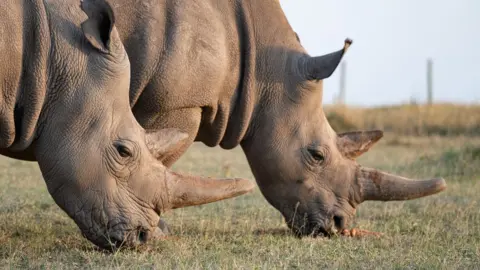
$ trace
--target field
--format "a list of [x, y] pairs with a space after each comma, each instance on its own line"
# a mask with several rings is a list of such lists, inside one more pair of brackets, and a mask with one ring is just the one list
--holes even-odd
[[[175, 210], [164, 215], [175, 236], [142, 250], [121, 250], [113, 254], [98, 251], [80, 235], [74, 223], [55, 204], [48, 193], [36, 164], [0, 157], [0, 267], [5, 268], [83, 268], [197, 269], [201, 268], [244, 269], [319, 269], [480, 269], [480, 137], [474, 137], [477, 122], [468, 126], [472, 131], [466, 135], [452, 134], [425, 134], [420, 132], [414, 136], [408, 132], [388, 132], [376, 147], [358, 160], [362, 164], [416, 178], [441, 176], [447, 180], [448, 189], [438, 195], [406, 202], [368, 202], [360, 205], [354, 226], [364, 229], [383, 232], [384, 236], [380, 238], [348, 239], [343, 237], [298, 239], [289, 233], [279, 213], [264, 200], [257, 188], [252, 194], [225, 201], [202, 206]], [[227, 151], [195, 144], [173, 168], [179, 171], [214, 176], [233, 176], [253, 178], [241, 149]], [[456, 126], [447, 130], [457, 130]]]
[[426, 136], [430, 135], [453, 136], [459, 135], [480, 136], [480, 107], [478, 104], [466, 105], [446, 104], [434, 104], [430, 106], [410, 104], [369, 108], [362, 108], [339, 106], [327, 106], [326, 110], [327, 116], [333, 127], [337, 130], [375, 129], [379, 128], [385, 131], [393, 132], [398, 135], [405, 135]]

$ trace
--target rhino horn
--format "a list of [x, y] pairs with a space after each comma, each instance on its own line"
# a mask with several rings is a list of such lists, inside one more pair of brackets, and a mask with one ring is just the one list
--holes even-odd
[[341, 50], [328, 54], [322, 56], [312, 57], [307, 60], [306, 65], [306, 78], [309, 80], [322, 80], [327, 78], [331, 76], [339, 64], [343, 56], [346, 52], [353, 41], [347, 38], [344, 42], [344, 46]]
[[360, 186], [360, 192], [362, 201], [368, 200], [379, 201], [390, 201], [407, 200], [419, 198], [435, 194], [440, 192], [446, 189], [446, 184], [445, 180], [440, 178], [417, 181], [379, 171], [375, 169], [365, 168], [359, 168], [357, 176], [358, 182]]
[[239, 178], [231, 179], [218, 179], [204, 178], [196, 176], [187, 176], [172, 172], [169, 172], [167, 179], [167, 191], [169, 199], [169, 208], [173, 209], [210, 203], [234, 197], [251, 192], [255, 187], [254, 183], [248, 180]]

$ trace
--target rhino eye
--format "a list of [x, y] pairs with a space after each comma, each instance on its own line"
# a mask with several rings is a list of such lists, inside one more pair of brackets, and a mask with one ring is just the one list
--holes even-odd
[[121, 157], [125, 158], [132, 157], [133, 155], [130, 149], [126, 146], [122, 144], [116, 144], [115, 146], [117, 151]]
[[318, 150], [314, 149], [308, 149], [309, 154], [310, 154], [315, 161], [319, 162], [323, 162], [325, 159], [324, 155]]

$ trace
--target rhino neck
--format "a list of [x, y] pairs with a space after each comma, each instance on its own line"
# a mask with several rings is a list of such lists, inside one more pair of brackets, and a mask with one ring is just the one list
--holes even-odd
[[48, 63], [48, 58], [51, 42], [46, 10], [42, 0], [35, 1], [24, 1], [20, 3], [9, 1], [1, 5], [10, 5], [10, 8], [1, 8], [0, 13], [3, 23], [0, 27], [1, 33], [0, 38], [3, 66], [0, 70], [0, 77], [3, 81], [0, 87], [2, 94], [0, 98], [0, 147], [10, 152], [18, 152], [26, 150], [35, 139], [37, 126], [47, 93]]
[[299, 59], [307, 54], [306, 50], [302, 46], [297, 35], [289, 23], [278, 1], [274, 0], [267, 0], [261, 1], [249, 0], [252, 6], [251, 10], [253, 23], [256, 27], [255, 46], [256, 65], [255, 70], [255, 89], [259, 98], [256, 100], [254, 116], [247, 136], [242, 140], [241, 145], [258, 183], [265, 180], [259, 177], [267, 159], [268, 151], [263, 151], [265, 144], [272, 144], [275, 140], [270, 126], [282, 116], [289, 102], [283, 104], [283, 100], [291, 100], [290, 90], [295, 89], [296, 78], [292, 77], [296, 71]]
[[238, 1], [236, 7], [236, 21], [239, 44], [239, 74], [236, 88], [229, 101], [230, 109], [225, 127], [223, 136], [220, 142], [220, 146], [225, 149], [230, 149], [239, 145], [242, 141], [248, 137], [249, 128], [254, 116], [255, 106], [260, 97], [259, 92], [257, 91], [255, 75], [256, 75], [256, 48], [253, 25], [250, 6], [247, 1]]
[[238, 32], [240, 36], [241, 60], [241, 74], [239, 82], [239, 86], [232, 97], [232, 109], [226, 132], [220, 145], [226, 149], [232, 148], [240, 144], [244, 147], [248, 147], [254, 140], [264, 140], [265, 138], [256, 132], [260, 123], [268, 123], [272, 115], [272, 104], [290, 82], [288, 76], [290, 70], [298, 57], [306, 54], [305, 50], [301, 45], [296, 34], [289, 23], [279, 2], [275, 0], [259, 1], [255, 0], [237, 1], [237, 16]]
[[[278, 85], [284, 82], [286, 73], [285, 69], [291, 60], [292, 50], [294, 55], [306, 53], [298, 41], [298, 37], [290, 26], [278, 1], [272, 0], [260, 1], [248, 0], [246, 1], [235, 1], [236, 34], [238, 34], [238, 43], [237, 47], [239, 56], [237, 60], [239, 68], [237, 86], [231, 94], [227, 89], [220, 96], [227, 94], [228, 99], [219, 99], [217, 104], [213, 107], [203, 107], [201, 124], [195, 140], [200, 141], [209, 146], [219, 145], [225, 149], [230, 149], [242, 144], [247, 144], [256, 137], [261, 140], [261, 136], [255, 136], [256, 124], [260, 123], [260, 119], [265, 118], [265, 106], [269, 106], [273, 96], [279, 96]], [[278, 33], [290, 33], [290, 36], [279, 36]]]

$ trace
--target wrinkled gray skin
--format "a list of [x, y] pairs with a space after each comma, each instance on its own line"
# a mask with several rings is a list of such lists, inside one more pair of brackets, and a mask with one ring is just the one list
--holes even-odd
[[329, 235], [347, 226], [352, 219], [358, 205], [365, 200], [406, 200], [434, 194], [447, 187], [443, 178], [416, 182], [360, 166], [354, 159], [366, 151], [383, 136], [382, 131], [375, 131], [338, 134], [331, 128], [322, 109], [322, 81], [333, 73], [351, 42], [347, 40], [342, 50], [322, 57], [310, 57], [289, 24], [277, 0], [252, 1], [214, 0], [197, 1], [177, 0], [111, 0], [118, 17], [118, 30], [132, 62], [132, 76], [130, 98], [134, 114], [142, 126], [148, 129], [177, 128], [188, 133], [189, 138], [184, 145], [160, 158], [168, 166], [172, 165], [195, 140], [210, 146], [220, 146], [227, 150], [241, 144], [262, 193], [269, 202], [282, 213], [290, 227], [300, 235], [313, 234]]
[[120, 245], [135, 246], [158, 236], [159, 214], [169, 209], [211, 202], [239, 195], [252, 190], [254, 184], [242, 179], [229, 179], [221, 181], [181, 175], [168, 171], [157, 158], [177, 147], [188, 136], [174, 129], [146, 133], [134, 118], [129, 103], [130, 63], [114, 25], [114, 15], [111, 7], [102, 0], [84, 0], [81, 7], [78, 0], [33, 0], [29, 1], [3, 0], [0, 11], [0, 55], [3, 65], [0, 71], [1, 84], [0, 107], [0, 154], [19, 159], [37, 161], [50, 193], [56, 202], [76, 223], [87, 238], [98, 246], [105, 248], [115, 248]]

